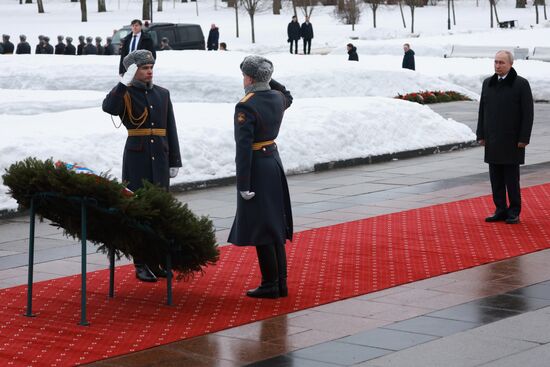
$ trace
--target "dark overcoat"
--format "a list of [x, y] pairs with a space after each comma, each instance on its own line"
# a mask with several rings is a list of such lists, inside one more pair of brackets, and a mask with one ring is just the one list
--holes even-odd
[[83, 55], [97, 55], [97, 51], [98, 51], [96, 46], [90, 43], [91, 44], [86, 44], [86, 45], [83, 49]]
[[115, 49], [113, 44], [111, 43], [105, 44], [104, 51], [103, 55], [115, 55]]
[[167, 189], [169, 188], [169, 167], [182, 167], [176, 124], [173, 109], [168, 90], [158, 86], [154, 86], [150, 89], [143, 89], [118, 83], [106, 97], [103, 102], [103, 111], [120, 117], [125, 127], [129, 130], [137, 128], [130, 120], [125, 108], [124, 95], [129, 92], [132, 103], [132, 112], [134, 116], [140, 116], [146, 108], [148, 112], [148, 119], [138, 128], [166, 129], [166, 136], [128, 136], [124, 150], [122, 174], [124, 181], [128, 182], [128, 188], [133, 191], [143, 186], [142, 181], [146, 180]]
[[415, 54], [413, 50], [410, 49], [404, 53], [404, 55], [402, 63], [402, 68], [410, 69], [411, 70], [415, 70], [415, 58], [414, 56]]
[[65, 54], [66, 45], [63, 43], [57, 43], [55, 47], [55, 51], [54, 53], [58, 55], [62, 55]]
[[48, 43], [42, 49], [42, 54], [54, 54], [54, 50], [53, 46]]
[[77, 55], [83, 55], [84, 48], [86, 44], [84, 43], [79, 43], [77, 46]]
[[16, 54], [30, 54], [31, 52], [31, 47], [29, 43], [27, 42], [20, 42], [17, 46], [16, 50]]
[[207, 41], [207, 49], [210, 50], [218, 50], [219, 40], [219, 29], [216, 27], [212, 29], [210, 29]]
[[15, 47], [13, 43], [9, 41], [2, 43], [3, 49], [3, 54], [12, 54], [14, 53], [14, 49]]
[[313, 28], [311, 23], [308, 23], [304, 22], [301, 26], [301, 37], [305, 40], [310, 40], [314, 38]]
[[[236, 147], [237, 207], [235, 219], [230, 232], [228, 241], [236, 245], [247, 246], [275, 245], [284, 244], [287, 239], [292, 239], [293, 229], [292, 215], [289, 191], [283, 167], [276, 143], [259, 150], [252, 150], [253, 143], [275, 140], [278, 134], [285, 110], [292, 104], [292, 96], [282, 85], [273, 80], [270, 83], [272, 90], [254, 92], [248, 94], [236, 105], [234, 119], [234, 131]], [[249, 200], [245, 200], [240, 196], [239, 191], [254, 191], [256, 196]]]
[[485, 162], [492, 164], [523, 164], [525, 159], [525, 148], [518, 148], [518, 142], [529, 143], [533, 123], [534, 111], [533, 99], [530, 86], [527, 80], [517, 75], [513, 67], [503, 81], [499, 82], [497, 73], [483, 81], [476, 134], [478, 140], [485, 140]]
[[65, 48], [64, 54], [67, 55], [76, 55], [76, 49], [74, 45], [72, 44], [67, 44]]
[[299, 40], [301, 37], [301, 31], [300, 24], [297, 22], [291, 21], [288, 25], [287, 30], [287, 34], [289, 42], [291, 41], [289, 40]]
[[357, 53], [357, 49], [354, 45], [351, 49], [352, 50], [348, 50], [348, 61], [359, 61], [359, 58]]
[[[119, 74], [125, 74], [126, 70], [123, 64], [123, 59], [128, 55], [133, 35], [131, 32], [121, 40], [122, 46], [120, 50]], [[149, 34], [149, 33], [142, 31], [138, 44], [136, 48], [137, 50], [144, 49], [149, 50], [153, 54], [153, 58], [156, 59], [156, 53], [153, 40]]]

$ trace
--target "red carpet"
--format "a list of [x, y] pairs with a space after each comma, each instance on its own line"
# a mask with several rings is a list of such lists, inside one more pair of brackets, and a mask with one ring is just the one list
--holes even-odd
[[256, 286], [260, 279], [253, 248], [223, 247], [218, 265], [207, 269], [207, 273], [188, 282], [175, 283], [173, 307], [165, 306], [165, 283], [145, 284], [135, 280], [132, 266], [122, 266], [116, 269], [116, 298], [108, 299], [108, 270], [89, 273], [88, 319], [92, 326], [84, 327], [76, 325], [80, 319], [80, 275], [35, 284], [34, 310], [38, 318], [23, 317], [26, 301], [26, 286], [0, 290], [0, 366], [63, 366], [84, 363], [128, 353], [167, 343], [378, 290], [550, 247], [550, 184], [523, 189], [524, 209], [520, 225], [486, 224], [482, 218], [494, 209], [489, 197], [477, 198], [382, 216], [298, 233], [294, 242], [288, 248], [290, 297], [276, 300], [254, 300], [244, 296], [245, 290]]

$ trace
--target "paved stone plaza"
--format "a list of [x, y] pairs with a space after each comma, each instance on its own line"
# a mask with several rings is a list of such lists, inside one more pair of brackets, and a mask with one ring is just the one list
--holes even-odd
[[[91, 364], [95, 366], [240, 366], [250, 364], [257, 366], [414, 366], [547, 366], [550, 358], [550, 249], [420, 281], [183, 341]], [[289, 180], [296, 231], [490, 194], [487, 165], [483, 161], [483, 149], [477, 147], [447, 153], [328, 171], [290, 176]], [[35, 281], [80, 273], [79, 241], [62, 236], [62, 232], [42, 222], [37, 228]], [[25, 284], [27, 279], [28, 217], [17, 217], [0, 221], [0, 289]], [[209, 215], [215, 224], [218, 241], [224, 246], [235, 212], [236, 192], [233, 186], [183, 192], [176, 196], [198, 214]], [[550, 182], [550, 104], [536, 104], [535, 123], [522, 174], [522, 187]], [[478, 102], [456, 102], [432, 106], [437, 113], [464, 123], [475, 130]], [[89, 244], [88, 270], [105, 269], [108, 265], [106, 255], [95, 253], [95, 247]]]

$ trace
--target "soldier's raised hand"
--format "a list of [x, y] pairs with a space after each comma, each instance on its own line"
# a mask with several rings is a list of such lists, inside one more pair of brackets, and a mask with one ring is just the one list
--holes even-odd
[[130, 85], [138, 69], [138, 66], [135, 64], [133, 64], [129, 66], [126, 72], [121, 78], [120, 82], [128, 86]]
[[251, 199], [255, 196], [255, 192], [245, 191], [240, 191], [240, 193], [241, 197], [245, 200], [249, 200]]

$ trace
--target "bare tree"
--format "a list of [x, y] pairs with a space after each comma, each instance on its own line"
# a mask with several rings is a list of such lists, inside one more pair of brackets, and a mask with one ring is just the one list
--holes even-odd
[[38, 13], [44, 13], [43, 0], [37, 0], [38, 9]]
[[411, 33], [414, 33], [414, 12], [416, 8], [417, 7], [422, 6], [422, 0], [404, 0], [405, 4], [410, 7], [411, 13]]
[[501, 23], [499, 21], [498, 14], [496, 6], [496, 0], [489, 0], [490, 2], [490, 25], [492, 29], [494, 26], [493, 16], [493, 12], [494, 12], [494, 16], [496, 20], [497, 23]]
[[291, 0], [292, 5], [294, 14], [294, 16], [297, 16], [297, 6], [296, 2], [298, 1], [295, 0]]
[[254, 17], [259, 6], [261, 0], [241, 0], [243, 6], [246, 10], [249, 15], [251, 23], [251, 31], [252, 43], [255, 43], [255, 32]]
[[453, 19], [453, 25], [456, 26], [456, 20], [455, 11], [454, 0], [451, 0], [452, 11]]
[[80, 0], [81, 12], [81, 22], [87, 22], [87, 7], [86, 0]]
[[352, 24], [352, 31], [356, 30], [355, 29], [355, 24], [357, 24], [360, 18], [361, 14], [361, 5], [358, 0], [343, 0], [343, 9], [338, 9], [338, 7], [335, 9], [337, 17], [345, 24]]
[[538, 7], [539, 3], [539, 0], [533, 0], [536, 14], [536, 24], [539, 24], [539, 11]]
[[158, 0], [158, 5], [157, 10], [158, 12], [162, 12], [163, 10], [163, 0]]
[[107, 11], [106, 8], [105, 0], [98, 0], [98, 12], [105, 12]]
[[382, 2], [382, 0], [363, 0], [367, 3], [368, 3], [372, 11], [373, 15], [373, 26], [375, 29], [377, 25], [376, 20], [376, 12], [379, 6]]
[[280, 11], [282, 7], [281, 0], [273, 0], [273, 14], [278, 15], [280, 14]]
[[143, 0], [142, 15], [142, 19], [151, 19], [151, 10], [152, 0]]
[[516, 0], [516, 8], [525, 8], [526, 6], [527, 1], [525, 0]]
[[546, 0], [542, 0], [543, 7], [544, 13], [544, 18], [545, 20], [549, 19], [547, 17], [546, 4]]
[[398, 0], [399, 7], [402, 20], [403, 26], [405, 28], [406, 28], [406, 24], [403, 9], [403, 0]]
[[301, 9], [302, 13], [305, 17], [309, 17], [313, 11], [314, 7], [314, 3], [313, 0], [294, 0], [294, 3]]

